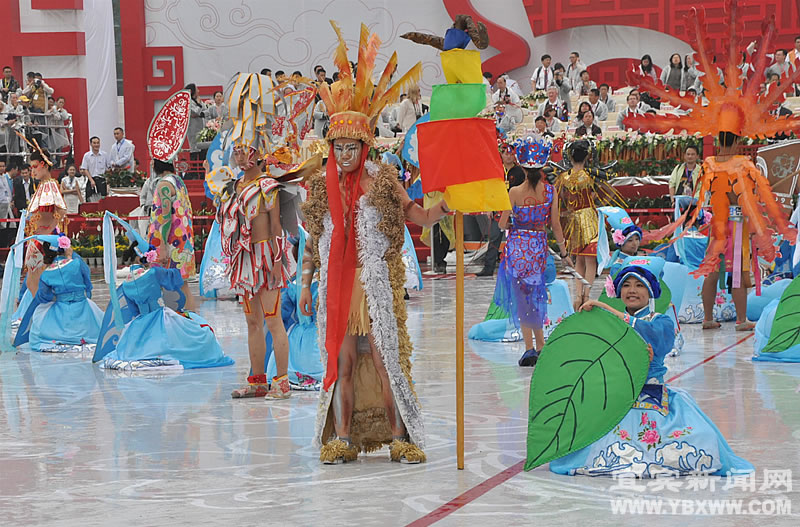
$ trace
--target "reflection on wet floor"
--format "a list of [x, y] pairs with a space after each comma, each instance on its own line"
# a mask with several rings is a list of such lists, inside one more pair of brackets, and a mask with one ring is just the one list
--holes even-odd
[[[89, 356], [40, 354], [24, 351], [0, 356], [0, 525], [252, 525], [257, 523], [326, 524], [400, 525], [413, 521], [524, 458], [530, 370], [515, 366], [523, 345], [468, 342], [466, 352], [466, 471], [455, 469], [455, 433], [454, 280], [426, 280], [424, 292], [411, 292], [408, 324], [415, 345], [414, 377], [425, 415], [428, 463], [414, 467], [390, 463], [387, 450], [361, 457], [357, 463], [341, 466], [321, 466], [311, 442], [316, 411], [316, 393], [296, 392], [291, 400], [267, 403], [262, 400], [231, 401], [228, 394], [243, 381], [248, 370], [245, 321], [233, 301], [203, 301], [197, 311], [211, 322], [224, 349], [238, 363], [226, 368], [130, 375], [92, 367]], [[800, 393], [800, 365], [751, 363], [752, 338], [677, 379], [674, 385], [688, 390], [725, 435], [734, 451], [756, 465], [759, 484], [764, 469], [791, 469], [800, 475]], [[483, 525], [490, 521], [511, 525], [583, 523], [589, 525], [643, 524], [641, 517], [611, 516], [608, 495], [614, 480], [556, 476], [544, 467], [518, 475], [442, 520], [436, 525]], [[687, 345], [682, 355], [667, 360], [671, 377], [739, 340], [730, 323], [721, 330], [704, 332], [696, 325], [683, 327]], [[494, 286], [493, 279], [472, 279], [466, 289], [466, 327], [483, 320]], [[703, 522], [713, 525], [763, 525], [763, 518], [704, 517]], [[741, 489], [719, 490], [696, 491], [691, 498], [753, 497]], [[109, 301], [106, 287], [97, 282], [94, 298], [102, 308]], [[659, 517], [657, 525], [687, 525], [685, 516]], [[797, 525], [796, 517], [769, 518], [770, 525]]]

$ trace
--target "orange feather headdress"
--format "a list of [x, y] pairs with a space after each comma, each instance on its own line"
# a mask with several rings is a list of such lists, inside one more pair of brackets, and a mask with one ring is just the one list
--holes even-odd
[[415, 65], [393, 85], [389, 86], [390, 79], [397, 65], [397, 54], [393, 53], [376, 86], [372, 77], [375, 70], [375, 62], [381, 42], [377, 34], [371, 34], [367, 26], [362, 23], [360, 35], [357, 66], [355, 80], [347, 55], [348, 49], [339, 27], [335, 21], [330, 22], [337, 36], [339, 43], [334, 53], [333, 62], [339, 72], [339, 80], [330, 86], [323, 82], [319, 87], [319, 94], [327, 109], [331, 121], [326, 139], [347, 138], [361, 140], [369, 144], [373, 142], [375, 125], [383, 109], [398, 99], [403, 90], [417, 82], [421, 76], [421, 62]]
[[744, 78], [738, 66], [742, 56], [741, 21], [738, 16], [737, 0], [727, 0], [725, 8], [726, 22], [729, 32], [727, 44], [727, 61], [720, 77], [708, 35], [704, 7], [693, 7], [685, 18], [688, 35], [697, 55], [698, 69], [706, 73], [700, 78], [709, 104], [705, 106], [691, 95], [682, 95], [647, 76], [636, 76], [633, 80], [641, 89], [674, 106], [691, 111], [686, 115], [630, 115], [625, 120], [625, 126], [658, 133], [677, 132], [683, 131], [716, 136], [720, 132], [731, 132], [742, 137], [770, 137], [780, 132], [800, 132], [800, 116], [776, 117], [770, 113], [776, 103], [783, 101], [786, 92], [800, 80], [800, 67], [788, 70], [780, 80], [780, 86], [776, 83], [771, 84], [762, 92], [761, 88], [768, 64], [766, 55], [776, 35], [775, 16], [771, 15], [763, 24], [761, 41], [752, 60], [753, 72]]

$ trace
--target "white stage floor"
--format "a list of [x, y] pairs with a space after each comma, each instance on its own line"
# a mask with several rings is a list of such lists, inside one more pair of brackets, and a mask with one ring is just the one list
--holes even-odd
[[[697, 504], [679, 505], [674, 516], [612, 515], [610, 497], [664, 498], [664, 512], [672, 512], [665, 500], [743, 500], [746, 511], [756, 499], [768, 511], [768, 503], [796, 496], [784, 488], [761, 490], [765, 469], [800, 471], [800, 364], [751, 363], [753, 339], [734, 332], [730, 322], [720, 330], [703, 332], [698, 325], [684, 326], [686, 348], [681, 356], [667, 359], [672, 385], [687, 389], [724, 434], [733, 450], [757, 468], [755, 491], [725, 487], [726, 479], [716, 481], [716, 490], [657, 491], [650, 487], [640, 494], [616, 490], [612, 479], [557, 476], [544, 467], [526, 473], [518, 471], [525, 454], [530, 369], [516, 367], [523, 344], [466, 343], [466, 470], [456, 471], [455, 430], [454, 280], [425, 280], [425, 291], [411, 293], [408, 324], [415, 346], [414, 377], [426, 420], [428, 463], [416, 466], [391, 464], [387, 450], [361, 457], [358, 462], [340, 466], [320, 466], [317, 450], [310, 446], [316, 409], [316, 393], [296, 392], [290, 401], [230, 400], [230, 391], [243, 383], [248, 370], [245, 321], [234, 301], [204, 301], [197, 310], [212, 324], [226, 352], [238, 362], [233, 367], [135, 376], [109, 373], [92, 366], [88, 357], [19, 352], [0, 355], [0, 526], [212, 525], [217, 526], [283, 525], [403, 525], [422, 519], [417, 525], [457, 526], [470, 525], [689, 525], [698, 520], [680, 514], [696, 510]], [[703, 515], [705, 525], [800, 525], [800, 500], [789, 516]], [[466, 290], [467, 328], [484, 318], [494, 286], [494, 279], [469, 279]], [[460, 495], [463, 506], [446, 516], [440, 507]], [[103, 287], [97, 283], [98, 303], [104, 307]], [[506, 470], [507, 479], [494, 477]]]

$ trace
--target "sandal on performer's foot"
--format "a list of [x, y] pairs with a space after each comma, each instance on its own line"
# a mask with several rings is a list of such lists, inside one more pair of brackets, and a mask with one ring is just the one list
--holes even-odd
[[399, 462], [405, 464], [418, 464], [426, 461], [426, 457], [423, 451], [416, 445], [408, 441], [406, 437], [393, 437], [393, 441], [390, 445], [390, 460], [394, 462]]
[[534, 366], [538, 360], [539, 356], [539, 351], [535, 349], [530, 349], [525, 352], [518, 361], [518, 365], [522, 367], [530, 367]]
[[231, 398], [262, 398], [266, 396], [269, 391], [269, 386], [266, 374], [261, 374], [259, 375], [252, 375], [247, 378], [249, 384], [246, 387], [234, 390], [231, 394]]
[[737, 322], [735, 326], [735, 331], [742, 332], [753, 331], [755, 327], [755, 323], [746, 320], [743, 322]]
[[322, 448], [320, 452], [320, 461], [324, 464], [341, 464], [356, 461], [359, 452], [357, 447], [351, 444], [350, 440], [347, 436], [343, 438], [337, 437], [327, 442]]
[[702, 330], [718, 329], [721, 327], [721, 323], [717, 321], [713, 320], [708, 321], [704, 320], [702, 324]]
[[266, 400], [276, 400], [287, 399], [291, 397], [291, 387], [288, 376], [289, 375], [285, 374], [282, 376], [273, 378], [271, 384], [270, 388], [266, 396]]

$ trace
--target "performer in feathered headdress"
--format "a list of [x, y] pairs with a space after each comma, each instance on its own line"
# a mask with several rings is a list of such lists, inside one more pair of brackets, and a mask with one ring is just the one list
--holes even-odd
[[[737, 0], [726, 0], [726, 21], [729, 31], [726, 63], [721, 80], [707, 36], [704, 8], [692, 8], [687, 17], [686, 27], [695, 47], [700, 68], [705, 73], [701, 78], [708, 104], [704, 106], [689, 95], [683, 96], [646, 77], [637, 79], [641, 88], [669, 103], [689, 111], [685, 115], [649, 116], [629, 116], [625, 126], [663, 133], [684, 131], [718, 136], [720, 148], [715, 156], [706, 157], [700, 182], [700, 195], [703, 200], [709, 192], [712, 212], [711, 235], [705, 259], [694, 274], [705, 277], [703, 296], [705, 316], [704, 329], [720, 327], [712, 318], [719, 272], [728, 272], [737, 314], [737, 331], [753, 330], [753, 324], [746, 320], [746, 288], [751, 285], [750, 272], [754, 271], [758, 280], [758, 256], [771, 263], [775, 258], [776, 252], [769, 221], [786, 240], [795, 240], [796, 231], [789, 226], [787, 215], [776, 201], [769, 184], [748, 156], [738, 155], [742, 137], [762, 138], [800, 130], [800, 116], [774, 117], [770, 112], [800, 78], [800, 68], [789, 69], [779, 83], [770, 83], [765, 91], [761, 92], [767, 61], [767, 53], [776, 35], [774, 14], [764, 24], [761, 41], [752, 61], [754, 71], [744, 78], [739, 67], [742, 47], [741, 37], [737, 34], [738, 14]], [[698, 207], [691, 216], [690, 227], [700, 212]]]
[[[267, 397], [271, 399], [286, 399], [292, 394], [287, 371], [289, 344], [281, 316], [280, 290], [286, 286], [296, 268], [285, 235], [297, 235], [296, 185], [290, 186], [282, 182], [302, 179], [304, 173], [319, 167], [320, 158], [313, 158], [301, 163], [299, 159], [299, 142], [310, 127], [310, 114], [316, 90], [312, 87], [295, 89], [284, 99], [279, 86], [274, 86], [270, 78], [259, 74], [241, 73], [234, 84], [229, 100], [230, 116], [234, 125], [228, 137], [233, 144], [233, 161], [244, 173], [238, 180], [230, 167], [224, 166], [206, 174], [206, 183], [215, 198], [223, 256], [229, 260], [227, 273], [232, 291], [241, 297], [248, 326], [248, 344], [251, 370], [246, 387], [232, 391], [232, 398]], [[266, 346], [264, 323], [271, 334], [278, 374], [269, 380], [265, 372]]]
[[[411, 200], [399, 182], [395, 167], [366, 160], [373, 141], [375, 124], [383, 108], [398, 98], [402, 90], [417, 81], [422, 70], [419, 63], [390, 87], [390, 79], [398, 61], [394, 53], [376, 84], [372, 81], [380, 39], [362, 23], [356, 79], [347, 57], [347, 47], [338, 26], [331, 21], [340, 42], [333, 58], [341, 79], [329, 87], [322, 83], [320, 93], [331, 119], [327, 138], [331, 147], [326, 169], [310, 179], [310, 198], [303, 208], [313, 243], [305, 245], [310, 252], [305, 258], [302, 272], [303, 288], [300, 303], [303, 314], [311, 315], [311, 293], [309, 288], [315, 268], [320, 270], [318, 323], [323, 359], [326, 369], [320, 401], [314, 444], [322, 448], [320, 458], [325, 464], [356, 460], [359, 451], [369, 452], [389, 443], [392, 461], [424, 462], [424, 436], [421, 412], [411, 377], [411, 343], [405, 326], [406, 314], [404, 296], [405, 271], [402, 256], [405, 219], [424, 225], [432, 225], [449, 211], [443, 201], [426, 210]], [[358, 340], [369, 347], [370, 353], [357, 353]]]
[[[170, 97], [162, 108], [154, 117], [148, 130], [147, 141], [149, 152], [153, 161], [153, 174], [151, 183], [154, 193], [148, 233], [149, 244], [154, 246], [158, 254], [158, 264], [163, 267], [179, 269], [181, 276], [185, 279], [194, 275], [196, 266], [195, 262], [191, 203], [186, 186], [181, 177], [176, 173], [173, 161], [180, 151], [186, 136], [188, 128], [191, 98], [189, 91], [181, 90]], [[186, 298], [186, 309], [194, 310], [194, 299], [185, 282], [181, 290]]]

